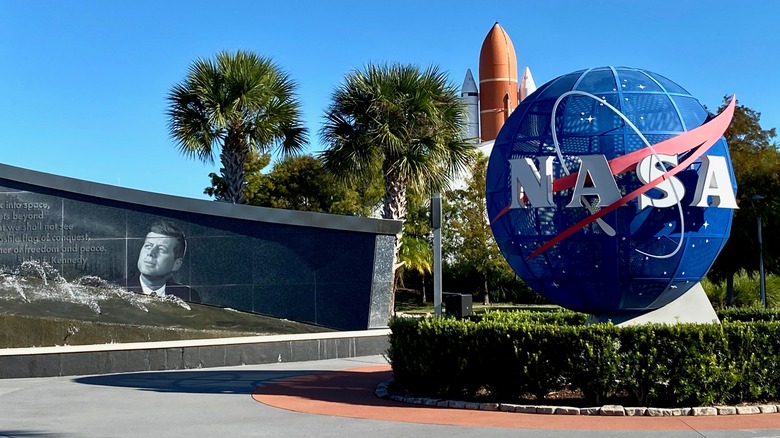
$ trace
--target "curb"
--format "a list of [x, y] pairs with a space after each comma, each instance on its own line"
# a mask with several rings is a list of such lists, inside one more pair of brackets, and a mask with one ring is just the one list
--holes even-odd
[[748, 415], [780, 413], [780, 405], [770, 404], [743, 406], [725, 406], [673, 408], [624, 407], [620, 405], [606, 405], [598, 407], [588, 407], [582, 408], [567, 406], [523, 405], [504, 403], [483, 403], [421, 397], [408, 397], [387, 391], [391, 381], [383, 381], [376, 387], [375, 392], [376, 397], [404, 403], [426, 406], [489, 411], [496, 411], [531, 414], [560, 415], [620, 416], [636, 417], [638, 416], [655, 417], [700, 416]]

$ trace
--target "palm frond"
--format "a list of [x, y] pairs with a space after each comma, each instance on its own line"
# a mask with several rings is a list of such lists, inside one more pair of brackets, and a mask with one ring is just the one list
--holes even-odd
[[447, 75], [436, 66], [430, 66], [424, 70], [414, 65], [369, 64], [364, 69], [350, 73], [332, 95], [320, 136], [329, 147], [321, 156], [330, 170], [342, 172], [365, 171], [367, 159], [382, 159], [387, 174], [402, 175], [416, 191], [432, 185], [442, 186], [458, 171], [464, 169], [474, 158], [473, 148], [462, 139], [465, 125], [465, 110], [455, 87], [448, 82]]

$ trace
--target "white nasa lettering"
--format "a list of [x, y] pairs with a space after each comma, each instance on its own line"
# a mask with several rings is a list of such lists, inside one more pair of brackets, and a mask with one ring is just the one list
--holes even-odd
[[728, 170], [728, 166], [725, 157], [719, 156], [702, 156], [702, 164], [695, 194], [691, 205], [704, 208], [708, 207], [708, 198], [712, 196], [712, 207], [738, 209], [734, 195], [733, 186]]
[[511, 186], [512, 192], [512, 203], [510, 208], [526, 208], [523, 198], [524, 194], [528, 198], [528, 202], [536, 208], [543, 207], [554, 207], [552, 199], [552, 166], [553, 156], [547, 156], [545, 157], [540, 157], [540, 163], [544, 172], [543, 176], [539, 171], [531, 159], [532, 158], [528, 158], [509, 160], [512, 182]]
[[621, 198], [621, 194], [604, 155], [588, 155], [579, 157], [581, 164], [570, 203], [565, 206], [571, 208], [585, 206], [588, 201], [582, 196], [595, 196], [599, 198], [599, 202], [595, 206], [612, 204]]
[[[642, 210], [648, 207], [664, 208], [673, 206], [685, 196], [685, 187], [678, 178], [672, 176], [654, 187], [663, 193], [660, 198], [652, 198], [643, 194], [639, 196], [639, 209]], [[637, 167], [637, 176], [643, 184], [647, 184], [652, 181], [661, 176], [666, 172], [663, 163], [671, 164], [673, 166], [678, 165], [678, 157], [675, 155], [669, 155], [660, 154], [648, 156], [638, 162]]]
[[[533, 208], [548, 207], [556, 208], [552, 197], [553, 175], [552, 166], [553, 156], [540, 157], [541, 172], [536, 166], [531, 158], [524, 158], [509, 160], [511, 172], [511, 200], [510, 209], [527, 208], [529, 203]], [[585, 196], [598, 197], [599, 205], [606, 206], [618, 201], [622, 196], [604, 155], [587, 155], [579, 157], [581, 163], [571, 199], [566, 208], [575, 208], [588, 205]], [[733, 186], [728, 170], [728, 166], [725, 156], [701, 156], [701, 163], [695, 195], [691, 205], [704, 208], [711, 207], [737, 209]], [[666, 180], [660, 182], [654, 188], [662, 193], [661, 198], [652, 198], [643, 194], [639, 196], [639, 208], [643, 209], [650, 206], [660, 208], [675, 206], [684, 197], [685, 187], [679, 179], [670, 175]], [[664, 175], [663, 163], [678, 165], [678, 157], [673, 155], [651, 155], [639, 161], [637, 165], [637, 176], [642, 183], [646, 184]], [[712, 205], [708, 205], [708, 199], [712, 197]], [[527, 203], [523, 201], [523, 196], [527, 197]]]

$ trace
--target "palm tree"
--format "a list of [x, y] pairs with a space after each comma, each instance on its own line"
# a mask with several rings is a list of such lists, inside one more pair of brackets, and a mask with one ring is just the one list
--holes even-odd
[[284, 154], [298, 152], [306, 142], [307, 132], [299, 120], [299, 104], [294, 95], [295, 83], [269, 59], [248, 51], [224, 52], [217, 53], [215, 60], [197, 59], [190, 67], [187, 77], [173, 87], [168, 96], [169, 131], [181, 152], [187, 157], [196, 157], [204, 162], [213, 163], [215, 153], [219, 149], [219, 158], [222, 166], [220, 170], [224, 189], [215, 194], [216, 199], [236, 203], [244, 203], [245, 165], [249, 151], [267, 153], [274, 145]]
[[[328, 146], [320, 155], [325, 168], [335, 175], [349, 181], [370, 179], [381, 172], [384, 183], [382, 218], [404, 220], [407, 213], [407, 194], [424, 192], [443, 189], [455, 173], [463, 171], [470, 163], [475, 155], [475, 148], [464, 140], [465, 126], [465, 110], [455, 87], [448, 82], [447, 75], [433, 65], [422, 71], [415, 65], [369, 65], [362, 71], [355, 71], [347, 75], [345, 82], [334, 91], [320, 135]], [[395, 257], [397, 261], [402, 238], [400, 234], [396, 240]]]
[[399, 260], [402, 264], [401, 271], [397, 277], [401, 286], [404, 287], [403, 282], [404, 271], [408, 269], [410, 272], [414, 272], [422, 277], [422, 289], [421, 293], [422, 297], [421, 301], [424, 305], [426, 301], [425, 282], [425, 275], [433, 273], [433, 256], [431, 246], [429, 242], [422, 238], [406, 235], [401, 238], [401, 244], [399, 252]]

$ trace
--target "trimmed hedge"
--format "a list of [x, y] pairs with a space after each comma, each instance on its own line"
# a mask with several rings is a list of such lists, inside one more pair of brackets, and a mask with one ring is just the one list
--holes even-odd
[[559, 323], [541, 323], [525, 312], [496, 312], [487, 314], [478, 321], [433, 318], [420, 320], [395, 319], [390, 323], [391, 331], [389, 356], [397, 385], [411, 392], [445, 397], [466, 398], [487, 392], [494, 399], [509, 402], [533, 395], [540, 400], [553, 391], [581, 389], [588, 403], [600, 404], [608, 397], [620, 394], [631, 396], [639, 406], [694, 406], [777, 400], [780, 395], [780, 373], [774, 370], [780, 355], [780, 322], [771, 321], [707, 324], [645, 325], [621, 328], [609, 324], [583, 325], [560, 324], [561, 321], [577, 321], [578, 317], [564, 315], [539, 317], [552, 318]]
[[473, 321], [477, 321], [514, 322], [523, 321], [546, 324], [567, 325], [584, 325], [589, 315], [564, 309], [555, 309], [547, 311], [524, 310], [510, 311], [490, 311], [480, 314], [475, 314], [470, 317]]
[[731, 307], [729, 308], [721, 309], [716, 312], [721, 321], [744, 321], [748, 322], [753, 321], [780, 321], [780, 309], [776, 308], [768, 308], [768, 309], [752, 307]]

